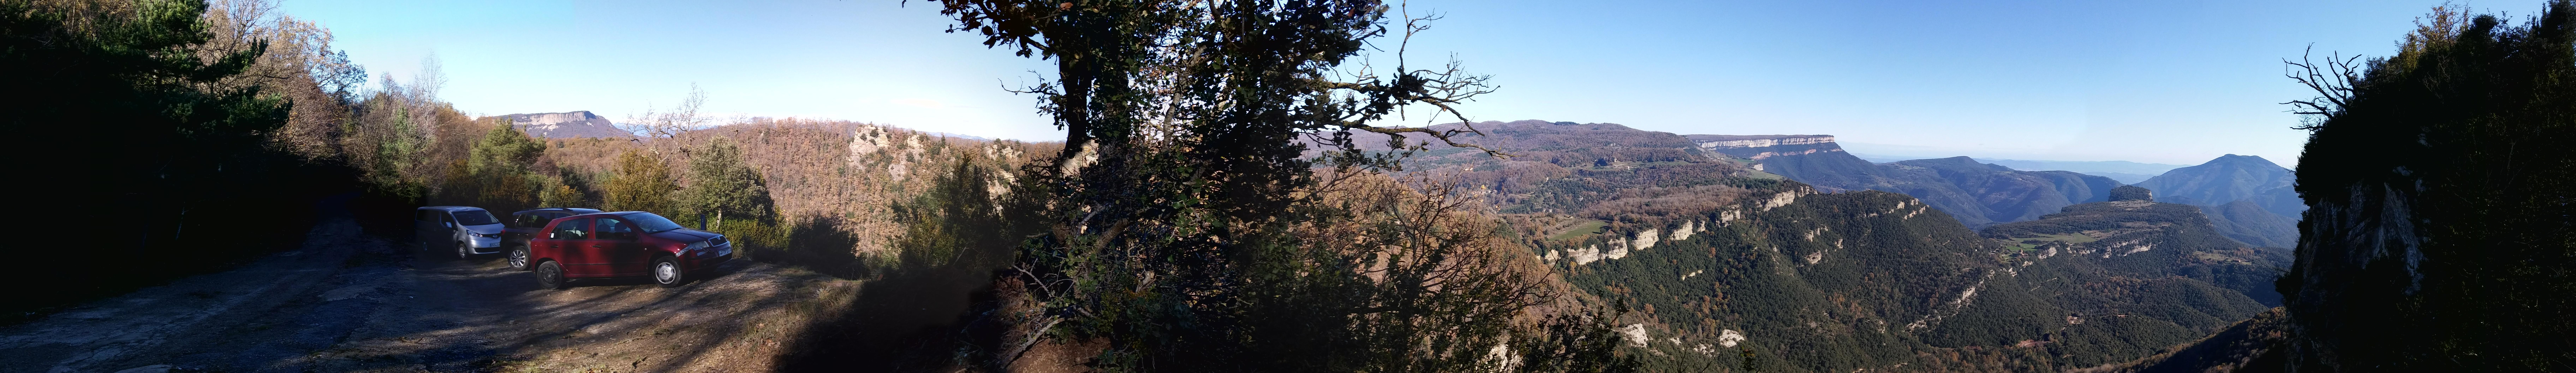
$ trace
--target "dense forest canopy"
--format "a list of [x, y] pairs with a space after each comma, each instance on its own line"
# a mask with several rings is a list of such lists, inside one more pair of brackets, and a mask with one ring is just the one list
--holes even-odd
[[2294, 76], [2318, 91], [2320, 98], [2293, 102], [2316, 119], [2297, 174], [2297, 187], [2306, 204], [2296, 266], [2280, 283], [2292, 321], [2291, 368], [2306, 371], [2451, 370], [2548, 371], [2576, 367], [2576, 317], [2576, 239], [2576, 149], [2565, 145], [2576, 140], [2576, 2], [2556, 0], [2541, 14], [2522, 19], [2466, 13], [2455, 7], [2437, 8], [2386, 57], [2299, 62]]
[[[59, 284], [22, 289], [0, 319], [13, 319], [50, 306], [154, 284], [181, 275], [218, 270], [242, 256], [277, 247], [263, 242], [295, 242], [309, 218], [308, 198], [355, 186], [345, 168], [310, 163], [291, 150], [306, 146], [291, 137], [313, 128], [293, 126], [312, 112], [297, 110], [296, 103], [344, 100], [348, 88], [338, 85], [341, 68], [323, 66], [338, 60], [279, 58], [275, 50], [308, 47], [315, 39], [246, 34], [202, 17], [211, 9], [204, 1], [176, 0], [108, 2], [0, 0], [0, 72], [0, 92], [11, 99], [0, 101], [6, 128], [31, 141], [8, 148], [26, 173], [43, 179], [20, 186], [34, 192], [21, 205], [33, 215], [68, 224], [49, 230], [51, 237], [76, 239], [91, 258], [123, 258], [117, 264], [36, 265], [29, 271], [12, 271], [12, 281]], [[303, 79], [303, 85], [289, 85], [250, 74], [271, 72]], [[305, 64], [312, 69], [276, 69], [284, 64]]]

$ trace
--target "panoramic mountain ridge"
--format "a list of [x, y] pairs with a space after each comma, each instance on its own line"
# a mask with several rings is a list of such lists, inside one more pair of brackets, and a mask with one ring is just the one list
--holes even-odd
[[[1625, 346], [1647, 352], [1649, 366], [1675, 371], [1750, 366], [1760, 371], [1847, 372], [1857, 370], [2059, 370], [2134, 360], [2223, 329], [2279, 302], [2264, 281], [2287, 252], [2253, 250], [2219, 235], [2195, 207], [2146, 201], [2145, 190], [2128, 186], [2129, 201], [2012, 207], [2047, 210], [2035, 221], [2006, 224], [1982, 234], [1928, 200], [1889, 191], [1816, 187], [1797, 179], [1821, 167], [1852, 166], [1856, 172], [1822, 174], [1886, 180], [1903, 177], [1943, 186], [2001, 184], [1983, 191], [2109, 202], [2115, 192], [2104, 179], [2066, 172], [2019, 172], [1961, 157], [1871, 165], [1841, 153], [1826, 135], [1683, 136], [1606, 123], [1530, 121], [1476, 123], [1486, 135], [1460, 138], [1517, 156], [1500, 160], [1472, 150], [1432, 147], [1404, 163], [1406, 172], [1443, 177], [1484, 190], [1516, 240], [1592, 302], [1627, 305], [1632, 311], [1619, 322]], [[1361, 136], [1355, 142], [1383, 144], [1384, 137]], [[1958, 204], [1984, 207], [1978, 199], [1962, 197]], [[2060, 187], [2080, 191], [2076, 197], [2057, 194]]]
[[1827, 190], [1881, 190], [1911, 195], [1953, 216], [1972, 228], [1998, 223], [2034, 219], [2072, 204], [2103, 201], [2106, 190], [2122, 184], [2110, 178], [2067, 171], [2022, 171], [1999, 165], [1981, 163], [1968, 157], [1911, 160], [1874, 164], [1845, 152], [1829, 135], [1688, 135], [1699, 148], [1737, 158], [1751, 160], [1759, 170], [1783, 176]]
[[612, 121], [588, 111], [573, 111], [558, 113], [531, 113], [502, 115], [520, 130], [532, 136], [540, 138], [610, 138], [633, 137], [633, 133], [617, 128]]

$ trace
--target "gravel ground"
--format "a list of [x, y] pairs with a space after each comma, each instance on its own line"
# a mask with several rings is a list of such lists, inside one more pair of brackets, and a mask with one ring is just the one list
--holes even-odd
[[578, 281], [567, 291], [538, 290], [532, 273], [510, 270], [499, 258], [443, 259], [364, 232], [344, 215], [316, 225], [300, 249], [274, 254], [233, 270], [192, 277], [67, 309], [39, 320], [0, 329], [0, 373], [217, 371], [224, 372], [388, 372], [601, 371], [759, 372], [775, 370], [784, 346], [794, 346], [817, 321], [838, 317], [855, 298], [860, 282], [743, 260], [730, 262], [708, 277], [679, 288], [659, 288], [642, 279]]

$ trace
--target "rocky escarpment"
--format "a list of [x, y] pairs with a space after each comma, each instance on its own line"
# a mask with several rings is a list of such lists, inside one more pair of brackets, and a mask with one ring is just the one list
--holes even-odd
[[1835, 137], [1828, 135], [1688, 135], [1686, 136], [1700, 148], [1727, 154], [1738, 158], [1759, 160], [1782, 155], [1805, 155], [1823, 152], [1840, 152], [1844, 150], [1834, 144]]
[[633, 133], [617, 128], [610, 120], [587, 111], [571, 111], [573, 112], [512, 114], [501, 116], [512, 122], [516, 127], [532, 136], [542, 138], [569, 138], [590, 137], [603, 138], [634, 137]]
[[1909, 194], [1973, 227], [2038, 218], [2072, 204], [2104, 201], [2106, 190], [2122, 184], [2109, 178], [2065, 171], [2021, 171], [1999, 165], [1987, 164], [1965, 157], [1901, 161], [1876, 165], [1843, 151], [1830, 135], [1687, 135], [1701, 149], [1755, 162], [1757, 169], [1803, 182], [1828, 191], [1853, 190], [1878, 190]]

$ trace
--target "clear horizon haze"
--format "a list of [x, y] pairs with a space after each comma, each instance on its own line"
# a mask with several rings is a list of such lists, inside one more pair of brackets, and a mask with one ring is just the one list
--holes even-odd
[[[2293, 167], [2306, 134], [2281, 102], [2314, 96], [2284, 76], [2282, 59], [2296, 59], [2311, 45], [2316, 55], [2385, 56], [2436, 2], [2426, 1], [1846, 1], [1578, 1], [1410, 1], [1400, 11], [1443, 16], [1412, 41], [1408, 62], [1430, 68], [1454, 56], [1471, 72], [1490, 75], [1500, 90], [1462, 107], [1474, 120], [1602, 122], [1679, 134], [1825, 134], [1837, 136], [1851, 152], [1871, 155], [2197, 164], [2223, 154], [2257, 155]], [[1004, 90], [1043, 81], [1051, 63], [984, 47], [975, 35], [942, 32], [952, 23], [930, 2], [801, 0], [710, 3], [659, 1], [279, 1], [279, 14], [317, 22], [334, 31], [335, 45], [377, 78], [408, 80], [434, 52], [447, 80], [441, 96], [469, 114], [490, 115], [588, 110], [620, 121], [650, 105], [668, 107], [696, 83], [708, 93], [706, 110], [720, 115], [841, 119], [985, 137], [1046, 141], [1063, 135], [1033, 108], [1037, 98]], [[2505, 13], [2514, 25], [2539, 11], [2539, 1], [2459, 3], [2478, 13]], [[1366, 59], [1390, 67], [1398, 39], [1390, 35]], [[1398, 124], [1422, 125], [1432, 120], [1417, 114]]]

